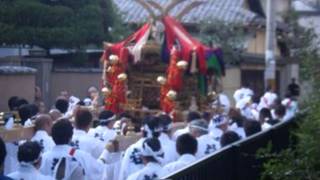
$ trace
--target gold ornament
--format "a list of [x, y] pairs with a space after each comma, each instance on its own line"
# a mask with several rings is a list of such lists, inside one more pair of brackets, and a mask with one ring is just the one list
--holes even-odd
[[122, 73], [118, 75], [117, 78], [117, 79], [122, 81], [127, 80], [127, 75], [124, 73]]
[[109, 58], [109, 60], [111, 64], [115, 64], [119, 61], [119, 57], [116, 55], [110, 55]]
[[102, 87], [102, 91], [101, 89], [102, 93], [104, 93], [106, 95], [110, 94], [111, 92], [111, 90], [109, 88], [105, 87], [103, 89]]
[[162, 76], [158, 76], [157, 78], [157, 82], [162, 85], [164, 85], [166, 83], [167, 79], [166, 78]]
[[208, 93], [208, 97], [209, 97], [211, 101], [212, 99], [212, 101], [217, 99], [217, 93], [214, 91], [212, 91]]
[[173, 90], [171, 90], [165, 95], [171, 100], [175, 100], [177, 96], [177, 92]]
[[177, 62], [177, 64], [176, 64], [178, 68], [183, 70], [187, 69], [188, 65], [188, 62], [184, 60], [180, 60], [182, 61]]

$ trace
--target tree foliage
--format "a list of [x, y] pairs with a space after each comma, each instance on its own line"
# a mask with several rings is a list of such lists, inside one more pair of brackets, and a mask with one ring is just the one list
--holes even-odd
[[299, 180], [303, 179], [308, 180], [320, 179], [320, 143], [319, 139], [320, 135], [320, 90], [319, 92], [320, 84], [320, 77], [319, 73], [320, 65], [320, 58], [318, 48], [318, 38], [312, 28], [304, 28], [299, 26], [297, 22], [297, 18], [295, 14], [291, 14], [288, 18], [291, 32], [285, 40], [288, 42], [292, 55], [300, 62], [300, 67], [302, 79], [311, 83], [313, 87], [313, 94], [310, 94], [310, 98], [304, 105], [303, 109], [307, 109], [307, 115], [301, 119], [298, 130], [292, 133], [297, 137], [298, 141], [289, 148], [277, 154], [273, 154], [268, 151], [264, 153], [271, 158], [264, 165], [265, 170], [261, 179], [288, 180]]
[[240, 60], [239, 58], [239, 54], [240, 54], [244, 51], [245, 47], [245, 41], [248, 36], [248, 33], [246, 29], [240, 24], [228, 22], [217, 20], [211, 21], [213, 20], [204, 20], [204, 21], [199, 24], [201, 24], [200, 29], [200, 37], [201, 41], [206, 43], [207, 44], [212, 44], [214, 45], [222, 48], [226, 57], [224, 58], [227, 63], [236, 63]]
[[112, 35], [110, 31], [110, 27], [119, 27], [120, 22], [115, 22], [116, 15], [112, 6], [111, 0], [0, 0], [0, 42], [9, 45], [36, 45], [46, 49], [53, 48], [79, 48], [91, 44], [100, 45], [103, 40], [112, 40]]

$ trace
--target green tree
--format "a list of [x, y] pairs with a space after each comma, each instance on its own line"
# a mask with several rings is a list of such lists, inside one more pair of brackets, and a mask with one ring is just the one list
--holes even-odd
[[85, 47], [88, 45], [101, 45], [103, 40], [112, 40], [112, 35], [109, 29], [114, 26], [120, 27], [121, 23], [113, 21], [116, 16], [113, 6], [110, 0], [26, 0], [0, 0], [0, 43], [10, 45], [36, 45], [48, 50], [51, 48], [73, 48], [80, 49]]
[[320, 65], [320, 57], [318, 47], [318, 38], [313, 29], [300, 27], [297, 22], [297, 18], [296, 14], [289, 14], [288, 18], [288, 22], [291, 32], [283, 39], [288, 43], [291, 53], [300, 63], [301, 79], [310, 82], [313, 87], [313, 92], [308, 100], [301, 109], [305, 109], [308, 110], [306, 116], [302, 117], [300, 120], [299, 128], [291, 134], [297, 137], [297, 143], [293, 144], [287, 149], [277, 154], [270, 153], [267, 149], [264, 153], [265, 156], [270, 158], [264, 165], [265, 170], [261, 179], [288, 180], [314, 180], [320, 178], [320, 143], [319, 139], [320, 135], [320, 77], [319, 73]]
[[225, 58], [226, 63], [236, 63], [240, 61], [240, 57], [239, 54], [243, 53], [243, 52], [245, 48], [245, 42], [247, 37], [248, 37], [246, 29], [243, 25], [236, 23], [226, 22], [218, 20], [204, 20], [204, 21], [199, 24], [201, 24], [200, 29], [200, 37], [201, 41], [207, 44], [212, 44], [222, 48], [225, 56], [224, 60]]

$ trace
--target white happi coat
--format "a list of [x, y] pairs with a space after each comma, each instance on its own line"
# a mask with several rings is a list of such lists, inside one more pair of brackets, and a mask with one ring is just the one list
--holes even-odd
[[161, 165], [158, 163], [153, 162], [149, 162], [144, 168], [129, 176], [127, 180], [152, 180], [159, 179], [160, 175]]
[[107, 143], [112, 140], [114, 140], [114, 139], [117, 135], [116, 131], [105, 126], [100, 126], [100, 125], [95, 128], [90, 129], [88, 133], [89, 135], [106, 143]]
[[[220, 93], [218, 97], [219, 99], [220, 104], [223, 110], [224, 110], [224, 114], [228, 114], [230, 110], [231, 104], [230, 106], [230, 101], [228, 97], [229, 96], [224, 95], [226, 94]], [[213, 104], [213, 105], [217, 104], [217, 99]]]
[[213, 120], [210, 120], [208, 128], [209, 132], [209, 135], [214, 138], [214, 140], [218, 141], [219, 142], [222, 135], [223, 135], [223, 131], [221, 129], [217, 128], [215, 122], [214, 124]]
[[85, 178], [87, 180], [101, 180], [104, 172], [104, 164], [101, 163], [95, 159], [89, 154], [83, 151], [79, 150], [74, 150], [71, 146], [67, 145], [56, 145], [51, 151], [47, 152], [45, 152], [42, 156], [42, 160], [40, 170], [44, 175], [48, 175], [53, 176], [54, 174], [55, 167], [61, 158], [66, 157], [70, 157], [74, 160], [80, 163], [80, 164], [84, 170]]
[[241, 138], [242, 139], [246, 138], [246, 135], [243, 127], [240, 127], [236, 124], [238, 123], [233, 123], [232, 125], [228, 127], [228, 131], [229, 130], [236, 132]]
[[196, 157], [194, 155], [188, 154], [183, 154], [183, 155], [179, 157], [177, 161], [173, 162], [170, 163], [164, 166], [161, 171], [160, 176], [162, 178], [169, 175], [170, 174], [183, 168], [195, 162], [196, 161]]
[[284, 99], [282, 102], [281, 102], [283, 106], [287, 107], [286, 108], [286, 113], [283, 119], [285, 120], [289, 120], [293, 118], [296, 114], [298, 111], [298, 105], [297, 101], [292, 100], [289, 98]]
[[180, 129], [176, 131], [175, 132], [172, 137], [175, 142], [179, 136], [185, 134], [189, 133], [190, 131], [188, 124], [185, 128], [181, 129]]
[[55, 144], [51, 136], [49, 136], [47, 132], [43, 130], [38, 130], [32, 138], [31, 141], [37, 142], [41, 145], [43, 153], [44, 152], [46, 152], [51, 150], [55, 145]]
[[8, 177], [9, 177], [16, 180], [54, 180], [54, 178], [50, 176], [46, 176], [40, 173], [33, 165], [29, 164], [20, 164], [17, 171], [14, 172], [9, 174]]
[[118, 180], [119, 175], [121, 158], [122, 152], [109, 152], [106, 148], [101, 155], [99, 159], [103, 159], [104, 165], [105, 163], [103, 179], [112, 180]]
[[269, 124], [270, 123], [264, 122], [261, 126], [261, 127], [263, 131], [267, 130], [271, 127], [273, 126]]
[[9, 142], [4, 144], [6, 148], [7, 154], [5, 158], [4, 167], [4, 174], [6, 175], [11, 173], [15, 171], [19, 164], [17, 157], [18, 147], [18, 143], [16, 142]]
[[164, 165], [176, 160], [178, 157], [178, 153], [176, 151], [176, 145], [174, 141], [170, 139], [168, 135], [162, 132], [159, 138], [159, 142], [160, 140], [161, 147], [164, 153], [164, 157], [163, 162], [160, 163], [163, 165]]
[[254, 94], [252, 90], [248, 88], [243, 88], [245, 87], [241, 88], [235, 91], [234, 95], [233, 96], [236, 103], [237, 103], [242, 99], [245, 97], [251, 96], [251, 98]]
[[97, 159], [101, 154], [103, 151], [105, 147], [105, 144], [101, 141], [89, 135], [85, 131], [77, 129], [74, 129], [73, 137], [72, 138], [71, 142], [71, 146], [77, 149], [87, 152]]
[[258, 107], [257, 106], [258, 111], [259, 111], [264, 108], [266, 108], [270, 109], [271, 107], [271, 106], [278, 97], [277, 94], [276, 94], [272, 92], [266, 92], [260, 99], [260, 101]]
[[130, 146], [129, 147], [125, 152], [121, 162], [121, 165], [119, 175], [119, 180], [125, 180], [132, 174], [140, 170], [144, 167], [141, 156], [142, 147], [143, 143], [145, 140], [145, 138], [141, 138], [140, 140]]
[[214, 152], [220, 148], [220, 145], [218, 141], [214, 140], [214, 138], [208, 134], [206, 134], [197, 138], [198, 145], [196, 146], [198, 147], [197, 149], [196, 158], [199, 159], [210, 154]]

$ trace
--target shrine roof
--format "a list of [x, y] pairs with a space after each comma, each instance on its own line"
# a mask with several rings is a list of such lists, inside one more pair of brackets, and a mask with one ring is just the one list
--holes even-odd
[[[182, 18], [182, 23], [187, 24], [199, 24], [204, 21], [211, 21], [218, 20], [223, 21], [229, 23], [233, 23], [248, 24], [259, 21], [260, 16], [249, 10], [245, 8], [245, 0], [206, 0], [203, 4], [193, 9]], [[149, 16], [148, 12], [139, 4], [133, 0], [112, 0], [120, 12], [117, 13], [121, 14], [123, 20], [127, 23], [135, 23], [140, 24], [146, 22]], [[185, 2], [178, 4], [174, 9], [170, 11], [170, 15], [175, 16], [185, 7], [189, 4], [195, 0], [185, 0]], [[165, 0], [154, 0], [164, 7], [169, 1]], [[159, 15], [159, 11], [154, 11], [158, 12]]]

